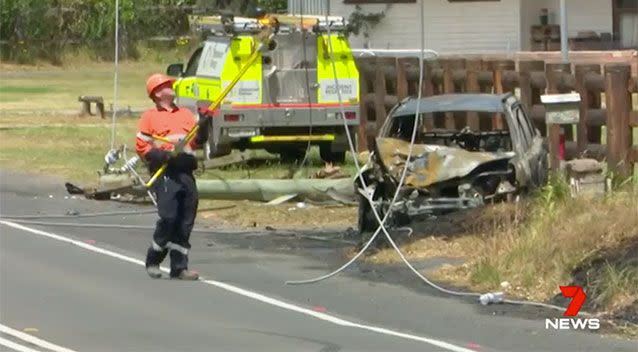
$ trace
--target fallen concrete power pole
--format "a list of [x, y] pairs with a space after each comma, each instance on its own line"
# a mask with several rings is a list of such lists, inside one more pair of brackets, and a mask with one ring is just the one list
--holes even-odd
[[281, 180], [263, 179], [229, 180], [197, 180], [197, 185], [199, 192], [201, 198], [231, 200], [247, 200], [268, 202], [281, 196], [286, 195], [296, 194], [298, 198], [316, 201], [324, 201], [335, 200], [343, 202], [349, 202], [354, 201], [354, 190], [353, 181], [350, 177], [341, 179], [285, 179]]
[[[302, 200], [307, 200], [319, 202], [328, 201], [337, 201], [343, 203], [349, 203], [354, 202], [354, 186], [352, 178], [343, 178], [339, 179], [252, 179], [230, 180], [197, 180], [197, 187], [201, 199], [234, 200], [247, 200], [267, 202], [286, 195]], [[84, 193], [87, 198], [103, 200], [110, 199], [112, 195], [130, 195], [144, 198], [146, 191], [145, 187], [134, 177], [125, 172], [119, 174], [105, 174], [100, 177], [99, 187], [93, 188], [81, 188], [67, 183], [69, 193]]]

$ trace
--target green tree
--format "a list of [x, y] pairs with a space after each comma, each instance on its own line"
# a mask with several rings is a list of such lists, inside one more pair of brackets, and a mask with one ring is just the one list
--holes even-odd
[[[115, 28], [115, 0], [0, 0], [0, 38], [3, 42], [0, 53], [3, 59], [21, 62], [31, 62], [37, 58], [46, 59], [60, 64], [60, 57], [66, 47], [71, 44], [89, 49], [100, 59], [113, 60]], [[154, 36], [172, 36], [188, 34], [190, 27], [187, 16], [196, 8], [204, 12], [218, 13], [222, 11], [242, 15], [253, 15], [256, 7], [260, 6], [268, 12], [275, 12], [285, 10], [287, 0], [119, 0], [119, 46], [120, 58], [138, 58], [137, 47], [140, 41]]]

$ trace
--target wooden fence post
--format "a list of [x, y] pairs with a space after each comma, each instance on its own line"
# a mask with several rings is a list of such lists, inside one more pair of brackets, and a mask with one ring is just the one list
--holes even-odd
[[[467, 61], [466, 66], [467, 71], [466, 86], [466, 91], [469, 93], [480, 93], [481, 90], [479, 82], [479, 73], [482, 68], [482, 62], [479, 58], [479, 60], [473, 60]], [[468, 112], [466, 117], [468, 126], [474, 131], [480, 130], [480, 125], [479, 114], [476, 112]]]
[[[571, 72], [571, 64], [546, 64], [547, 86], [547, 93], [552, 94], [561, 93], [561, 89], [559, 87], [563, 74]], [[560, 167], [559, 149], [561, 130], [560, 125], [552, 124], [548, 126], [548, 138], [550, 157], [550, 166], [552, 171], [558, 171]]]
[[[503, 83], [503, 75], [504, 71], [509, 70], [515, 70], [515, 62], [510, 60], [506, 60], [502, 61], [496, 61], [492, 62], [493, 78], [494, 94], [503, 94], [505, 91]], [[505, 128], [503, 117], [500, 113], [496, 113], [493, 117], [492, 124], [493, 129], [497, 130], [501, 130]]]
[[399, 102], [408, 96], [409, 89], [407, 76], [406, 67], [408, 63], [408, 58], [398, 58], [396, 62], [397, 68], [396, 67], [397, 73], [397, 81], [396, 94]]
[[595, 141], [596, 143], [600, 143], [600, 127], [588, 127], [591, 109], [600, 109], [600, 93], [589, 90], [585, 82], [585, 79], [588, 73], [592, 72], [593, 73], [600, 74], [601, 69], [600, 65], [594, 64], [589, 64], [585, 65], [576, 65], [575, 69], [577, 90], [580, 94], [581, 98], [580, 109], [580, 121], [577, 128], [577, 150], [578, 154], [584, 153], [590, 141]]
[[[435, 61], [424, 61], [423, 76], [422, 96], [427, 97], [435, 95], [436, 90], [434, 80], [434, 69], [438, 63]], [[435, 123], [434, 119], [433, 114], [429, 113], [424, 115], [423, 124], [426, 130], [430, 131], [434, 129]], [[418, 91], [418, 82], [416, 88]], [[417, 68], [418, 66], [418, 60], [417, 62]]]
[[607, 114], [607, 147], [608, 168], [622, 177], [630, 177], [633, 171], [629, 168], [630, 164], [629, 156], [632, 146], [630, 123], [630, 115], [632, 99], [629, 90], [629, 85], [631, 69], [630, 65], [607, 64], [605, 67], [605, 90]]
[[[443, 72], [443, 89], [445, 94], [450, 94], [455, 92], [455, 87], [453, 79], [453, 65], [451, 60], [442, 60]], [[454, 114], [451, 112], [446, 112], [444, 120], [444, 127], [447, 129], [456, 129], [455, 123]]]
[[540, 100], [541, 91], [532, 86], [531, 73], [534, 72], [543, 72], [545, 67], [544, 61], [535, 61], [519, 61], [519, 80], [521, 101], [527, 112], [531, 113], [533, 106], [541, 103]]
[[386, 78], [386, 66], [390, 65], [394, 65], [395, 58], [377, 57], [375, 68], [374, 92], [375, 96], [374, 104], [375, 108], [376, 124], [376, 131], [378, 132], [386, 120], [386, 111], [385, 102], [387, 93]]

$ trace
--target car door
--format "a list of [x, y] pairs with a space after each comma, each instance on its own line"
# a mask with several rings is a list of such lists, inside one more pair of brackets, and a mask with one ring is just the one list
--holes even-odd
[[547, 176], [547, 153], [544, 148], [542, 136], [535, 130], [529, 118], [519, 101], [512, 105], [512, 110], [520, 130], [522, 151], [520, 152], [521, 160], [529, 169], [530, 180], [529, 187], [540, 187], [545, 183]]

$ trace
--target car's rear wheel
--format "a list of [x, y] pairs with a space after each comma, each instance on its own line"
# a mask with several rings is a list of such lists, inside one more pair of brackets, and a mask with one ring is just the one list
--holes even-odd
[[217, 143], [214, 138], [214, 129], [211, 121], [208, 125], [209, 136], [208, 140], [202, 147], [204, 154], [205, 160], [210, 160], [219, 157], [227, 155], [231, 153], [232, 149], [230, 146], [225, 145], [221, 145]]

